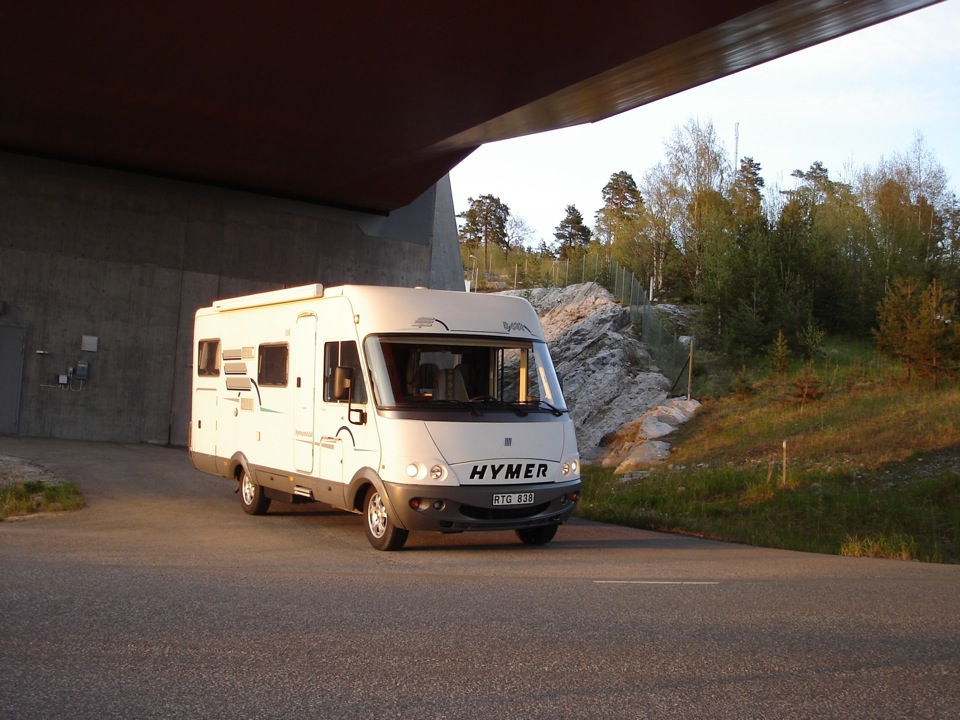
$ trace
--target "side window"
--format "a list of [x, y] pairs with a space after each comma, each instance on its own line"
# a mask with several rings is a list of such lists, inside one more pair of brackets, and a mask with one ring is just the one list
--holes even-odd
[[200, 376], [210, 376], [215, 377], [220, 375], [220, 343], [219, 339], [206, 339], [199, 341], [197, 359], [197, 374]]
[[288, 347], [285, 343], [280, 345], [260, 345], [258, 363], [258, 384], [262, 386], [276, 386], [283, 387], [287, 386], [288, 370]]
[[362, 404], [366, 402], [365, 385], [356, 343], [352, 341], [345, 341], [341, 342], [327, 342], [324, 347], [324, 402], [337, 402], [334, 397], [334, 370], [339, 366], [354, 368], [353, 391], [352, 399], [354, 403]]

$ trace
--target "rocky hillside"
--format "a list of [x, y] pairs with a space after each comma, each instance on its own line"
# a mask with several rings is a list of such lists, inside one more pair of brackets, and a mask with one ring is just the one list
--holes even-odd
[[631, 326], [629, 311], [601, 286], [592, 282], [560, 288], [543, 288], [503, 293], [524, 297], [533, 305], [540, 317], [556, 368], [563, 378], [564, 394], [576, 426], [581, 457], [586, 461], [616, 467], [621, 473], [664, 456], [669, 446], [659, 438], [694, 413], [696, 401], [668, 401], [669, 380], [661, 374], [646, 348], [637, 338]]

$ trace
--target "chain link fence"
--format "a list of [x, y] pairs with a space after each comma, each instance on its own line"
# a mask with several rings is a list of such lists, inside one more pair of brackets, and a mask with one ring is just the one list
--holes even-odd
[[647, 291], [632, 273], [615, 260], [610, 260], [608, 280], [612, 286], [606, 287], [625, 306], [629, 307], [631, 318], [635, 325], [639, 325], [641, 339], [650, 351], [651, 355], [660, 367], [664, 375], [674, 380], [674, 386], [679, 381], [689, 359], [689, 346], [681, 342], [663, 323], [660, 316], [651, 302]]

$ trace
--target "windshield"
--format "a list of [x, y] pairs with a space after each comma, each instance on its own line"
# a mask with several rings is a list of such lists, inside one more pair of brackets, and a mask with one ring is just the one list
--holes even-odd
[[545, 343], [511, 339], [467, 338], [444, 338], [416, 336], [369, 336], [364, 346], [372, 378], [377, 405], [382, 408], [422, 407], [469, 403], [482, 410], [512, 409], [559, 412], [565, 409], [561, 391]]

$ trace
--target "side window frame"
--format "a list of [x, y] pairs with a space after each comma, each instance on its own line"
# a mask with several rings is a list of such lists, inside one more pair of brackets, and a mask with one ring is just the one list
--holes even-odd
[[272, 343], [268, 344], [261, 344], [258, 349], [258, 361], [257, 384], [262, 387], [287, 387], [289, 377], [289, 346], [285, 343]]
[[208, 339], [201, 339], [198, 343], [197, 351], [196, 374], [200, 377], [219, 377], [221, 365], [220, 338], [210, 338]]

